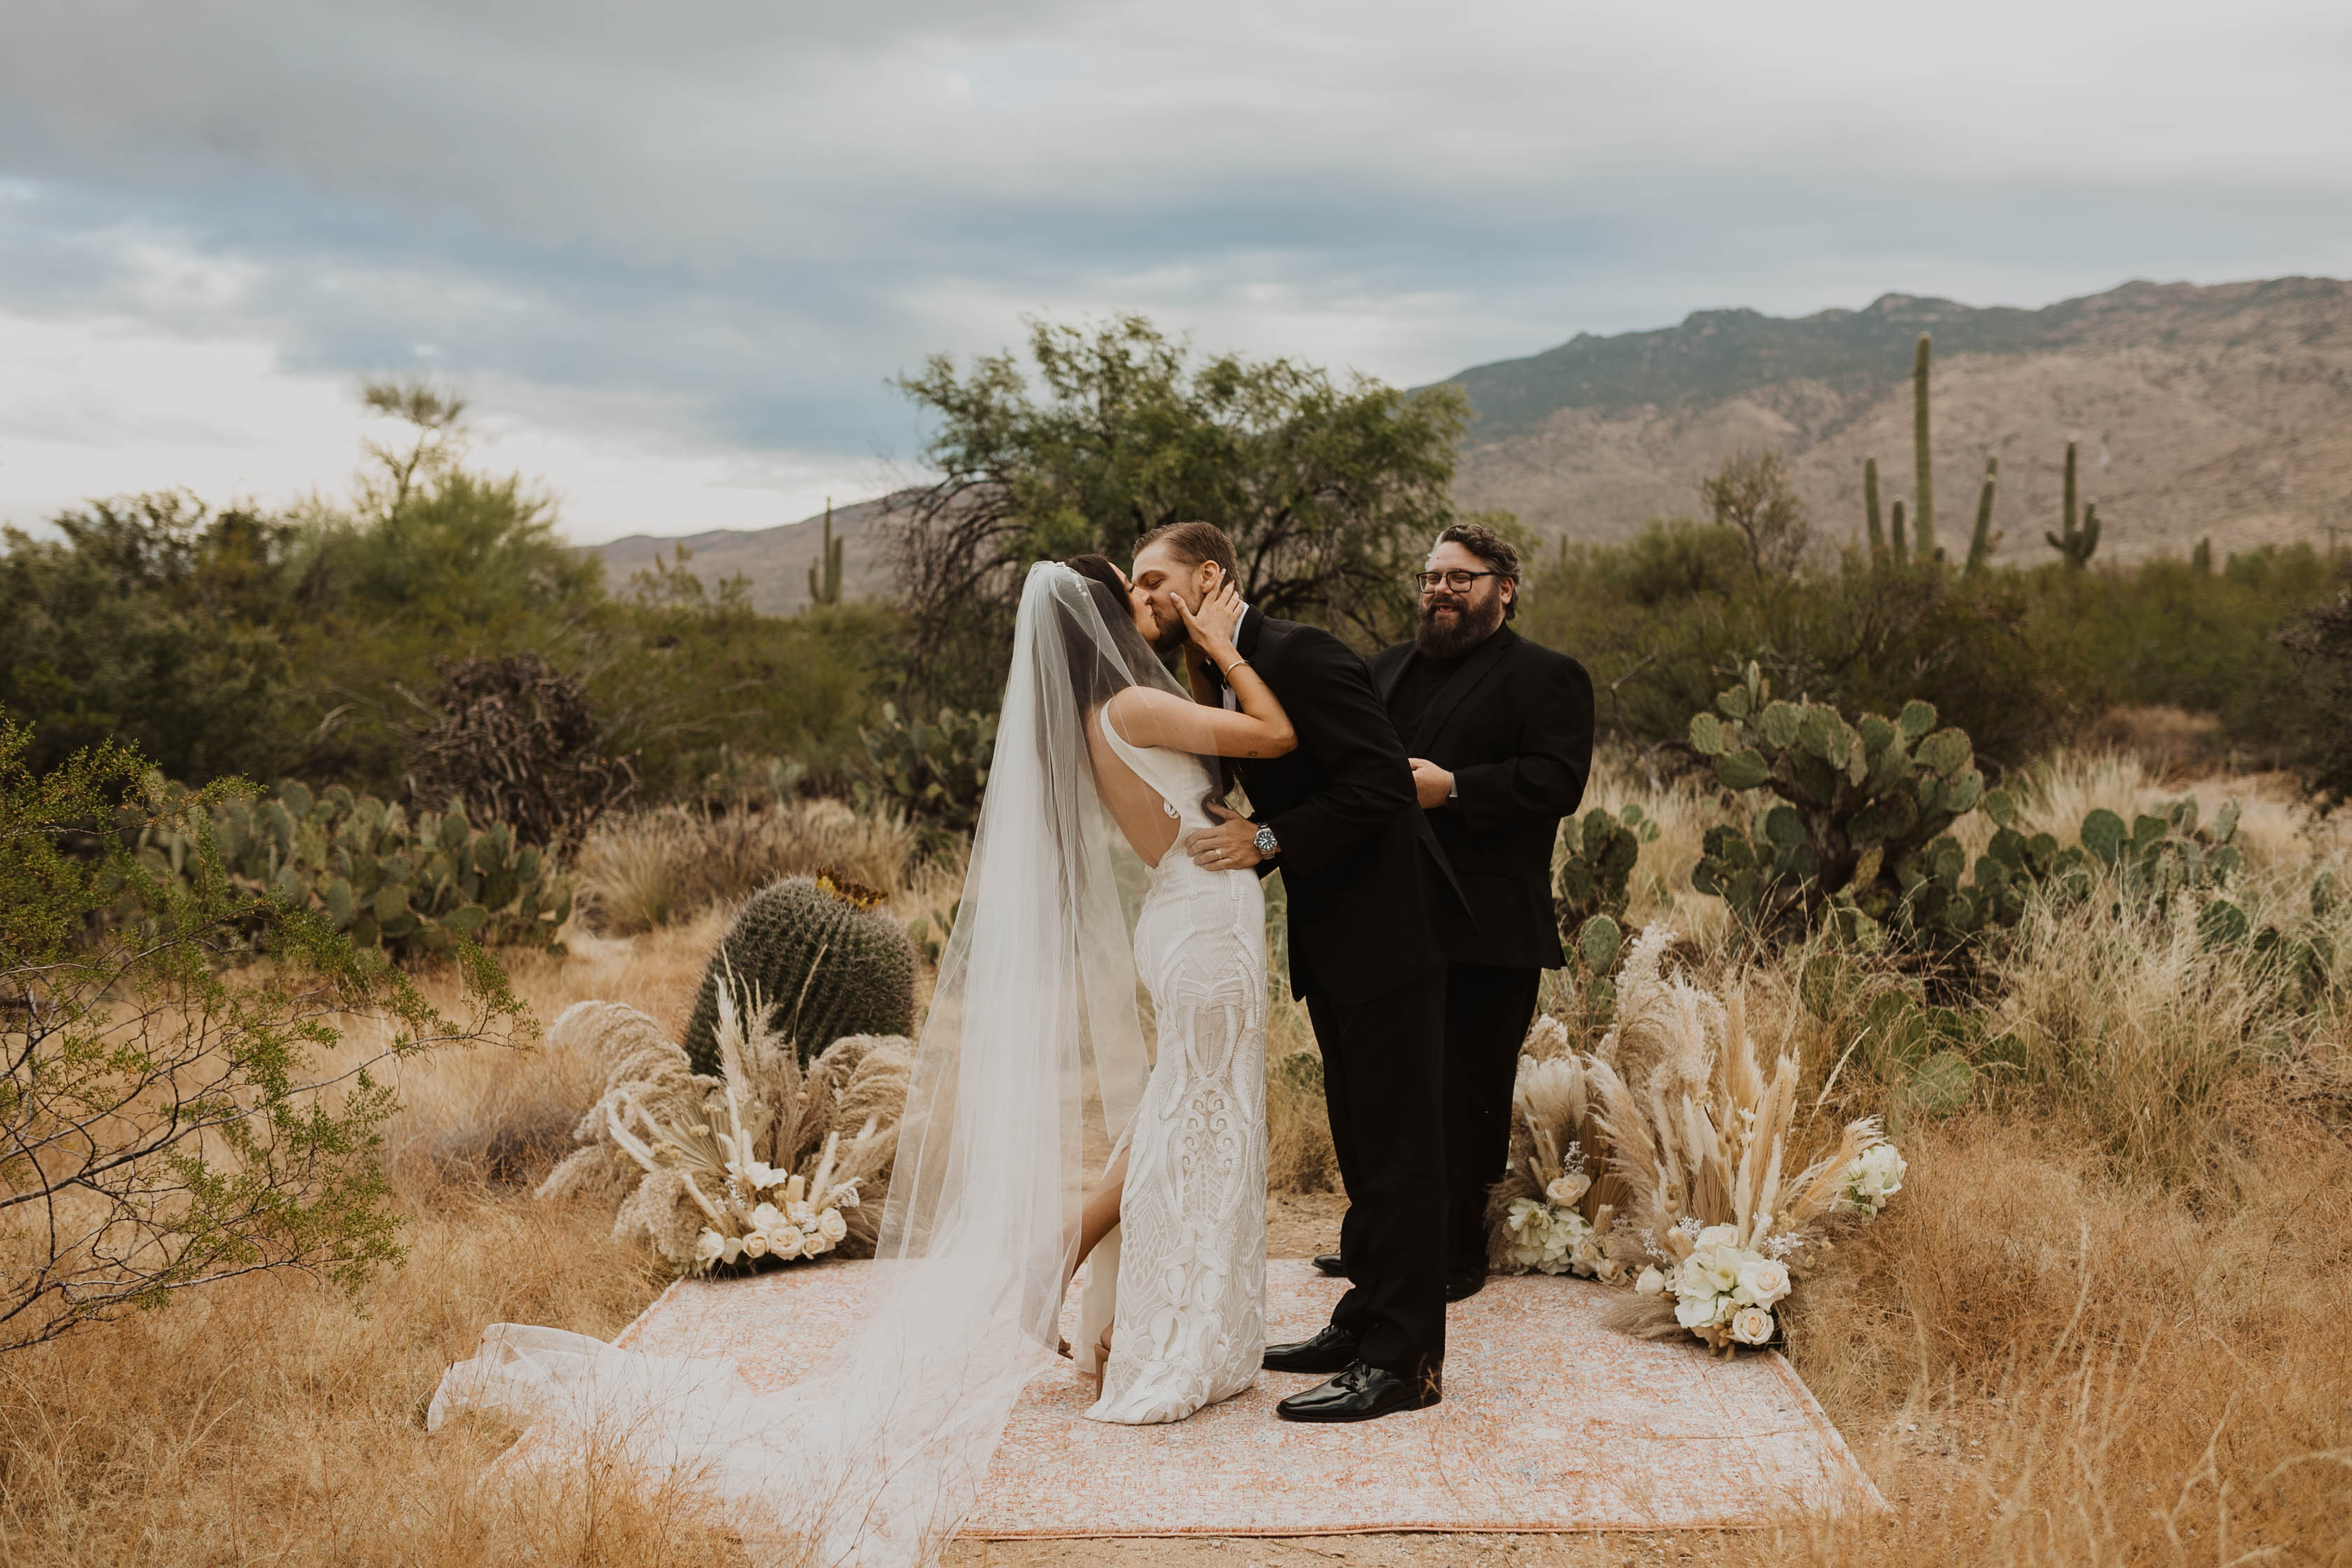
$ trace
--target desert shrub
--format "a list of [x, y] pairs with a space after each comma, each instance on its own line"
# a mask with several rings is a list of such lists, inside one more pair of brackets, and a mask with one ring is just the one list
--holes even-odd
[[[289, 899], [238, 890], [219, 863], [202, 818], [225, 791], [162, 795], [135, 753], [110, 745], [39, 775], [25, 767], [26, 731], [0, 718], [0, 1350], [15, 1350], [240, 1275], [285, 1268], [312, 1270], [352, 1290], [403, 1255], [376, 1148], [395, 1100], [378, 1075], [423, 1051], [490, 1037], [523, 1013], [496, 966], [468, 943], [456, 947], [467, 988], [457, 1018], [444, 1016], [387, 963]], [[170, 831], [191, 847], [176, 878], [156, 874], [123, 845], [124, 828]], [[330, 1063], [340, 1037], [328, 1019], [345, 1013], [382, 1020], [373, 1047]], [[215, 967], [258, 930], [275, 960], [268, 972], [231, 980]]]
[[1753, 660], [1780, 689], [1849, 711], [1893, 711], [1915, 698], [1932, 702], [1949, 722], [1970, 732], [1982, 752], [2004, 763], [2021, 763], [2056, 735], [2073, 703], [2065, 670], [2036, 648], [2028, 634], [2030, 601], [2013, 574], [1962, 574], [1937, 563], [1898, 567], [1850, 552], [1834, 565], [1798, 575], [1756, 573], [1738, 530], [1679, 522], [1655, 522], [1624, 546], [1570, 546], [1533, 574], [1521, 630], [1539, 642], [1573, 653], [1594, 672], [1601, 724], [1634, 746], [1679, 745], [1690, 713], [1705, 709], [1726, 680]]
[[721, 986], [733, 995], [736, 1012], [793, 1043], [803, 1065], [840, 1037], [855, 1035], [901, 1036], [913, 1033], [916, 955], [908, 934], [880, 904], [882, 895], [822, 872], [776, 882], [754, 896], [739, 912], [709, 963], [684, 1037], [684, 1052], [697, 1072], [712, 1073], [719, 1065], [718, 1031]]
[[238, 773], [265, 776], [285, 765], [296, 744], [283, 712], [297, 673], [274, 626], [289, 594], [284, 579], [294, 529], [241, 510], [213, 514], [189, 496], [161, 494], [96, 502], [52, 520], [59, 538], [38, 541], [14, 528], [0, 529], [0, 704], [31, 726], [27, 764], [47, 772], [79, 749], [114, 740], [134, 747], [173, 777], [199, 779]]
[[2352, 589], [2348, 589], [2332, 605], [2315, 609], [2286, 628], [2278, 641], [2302, 662], [2302, 702], [2294, 707], [2294, 755], [2313, 792], [2331, 803], [2352, 799]]
[[551, 670], [537, 654], [436, 661], [439, 679], [429, 702], [435, 715], [415, 728], [406, 784], [411, 799], [422, 805], [458, 804], [478, 818], [508, 824], [525, 844], [548, 847], [569, 840], [634, 792], [637, 782], [631, 758], [608, 754], [606, 736], [580, 675]]

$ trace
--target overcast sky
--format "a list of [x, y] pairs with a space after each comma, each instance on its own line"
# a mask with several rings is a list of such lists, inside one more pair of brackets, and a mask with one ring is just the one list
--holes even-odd
[[1205, 348], [1288, 353], [1411, 384], [1591, 332], [1668, 325], [1694, 310], [1744, 305], [1789, 315], [1904, 291], [2032, 306], [2140, 277], [2204, 281], [2352, 268], [2352, 5], [2283, 3], [1613, 5], [956, 3], [803, 5], [788, 0], [7, 0], [0, 9], [0, 519], [26, 524], [85, 496], [183, 484], [215, 500], [339, 488], [357, 457], [361, 375], [427, 371], [473, 398], [484, 461], [546, 479], [575, 539], [774, 524], [915, 472], [922, 428], [887, 381], [937, 351], [966, 356], [1016, 342], [1024, 318], [1139, 310]]

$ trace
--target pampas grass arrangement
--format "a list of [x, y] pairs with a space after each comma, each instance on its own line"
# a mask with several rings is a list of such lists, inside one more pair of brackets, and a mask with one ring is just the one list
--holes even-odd
[[605, 1090], [573, 1131], [581, 1144], [539, 1188], [539, 1197], [619, 1198], [614, 1239], [641, 1238], [686, 1272], [730, 1271], [838, 1251], [848, 1257], [871, 1256], [889, 1178], [912, 1057], [912, 1043], [900, 1037], [845, 1036], [802, 1068], [792, 1042], [769, 1026], [756, 1001], [747, 1019], [723, 986], [719, 1037], [721, 1072], [715, 1076], [693, 1074], [684, 1052], [641, 1012], [607, 1002], [581, 1002], [567, 1009], [549, 1030], [549, 1041], [587, 1053], [605, 1067]]
[[1779, 1331], [1773, 1311], [1834, 1225], [1874, 1215], [1900, 1187], [1904, 1163], [1871, 1117], [1853, 1121], [1822, 1146], [1803, 1147], [1798, 1129], [1799, 1060], [1782, 1053], [1768, 1077], [1748, 1028], [1743, 992], [1720, 998], [1664, 964], [1675, 933], [1652, 924], [1633, 946], [1616, 983], [1616, 1021], [1591, 1054], [1575, 1058], [1557, 1021], [1538, 1018], [1519, 1065], [1510, 1171], [1489, 1197], [1490, 1247], [1500, 1268], [1580, 1273], [1613, 1284], [1632, 1278], [1635, 1290], [1603, 1317], [1608, 1325], [1644, 1338], [1691, 1332], [1716, 1350], [1769, 1343]]

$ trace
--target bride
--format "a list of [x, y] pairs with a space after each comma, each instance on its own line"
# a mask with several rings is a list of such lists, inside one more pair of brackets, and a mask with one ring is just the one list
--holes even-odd
[[[755, 1391], [732, 1363], [637, 1355], [578, 1334], [514, 1324], [489, 1325], [476, 1358], [449, 1369], [427, 1415], [433, 1427], [460, 1410], [487, 1410], [533, 1428], [516, 1466], [629, 1465], [653, 1488], [683, 1487], [739, 1531], [754, 1563], [907, 1564], [932, 1560], [972, 1507], [1014, 1401], [1052, 1359], [1073, 1272], [1090, 1256], [1076, 1358], [1102, 1379], [1089, 1417], [1131, 1424], [1178, 1420], [1250, 1384], [1263, 1343], [1265, 960], [1261, 892], [1252, 874], [1202, 869], [1178, 847], [1222, 792], [1217, 757], [1281, 755], [1295, 744], [1286, 715], [1231, 643], [1242, 605], [1229, 585], [1185, 619], [1191, 638], [1226, 673], [1239, 712], [1193, 704], [1150, 649], [1160, 630], [1150, 605], [1102, 556], [1034, 565], [1024, 586], [998, 735], [957, 919], [921, 1033], [862, 1325], [821, 1370], [780, 1389]], [[1152, 1004], [1159, 1049], [1148, 1064], [1136, 994], [1139, 980]]]

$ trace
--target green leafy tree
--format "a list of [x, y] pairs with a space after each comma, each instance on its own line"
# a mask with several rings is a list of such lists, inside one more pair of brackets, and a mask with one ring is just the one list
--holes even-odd
[[1360, 376], [1340, 384], [1325, 371], [1285, 359], [1254, 362], [1230, 354], [1202, 359], [1132, 315], [1090, 329], [1034, 322], [1025, 368], [1012, 353], [979, 359], [964, 374], [942, 355], [900, 386], [939, 422], [926, 454], [942, 479], [901, 500], [898, 541], [899, 586], [909, 626], [909, 684], [939, 701], [993, 702], [1003, 668], [1020, 581], [1031, 562], [1097, 549], [1122, 560], [1139, 535], [1164, 523], [1197, 520], [1216, 523], [1234, 540], [1245, 595], [1269, 615], [1321, 621], [1366, 646], [1402, 634], [1413, 611], [1407, 576], [1431, 538], [1455, 515], [1448, 494], [1468, 405], [1452, 387], [1406, 393]]
[[282, 714], [293, 679], [277, 623], [286, 608], [295, 530], [243, 510], [214, 513], [184, 493], [161, 493], [95, 502], [54, 519], [57, 539], [37, 539], [11, 527], [0, 536], [0, 704], [35, 727], [28, 752], [33, 766], [53, 767], [79, 748], [120, 737], [177, 777], [267, 773], [287, 759]]
[[[234, 892], [210, 847], [208, 807], [229, 791], [164, 792], [135, 752], [109, 743], [40, 773], [27, 767], [28, 731], [0, 714], [0, 1351], [19, 1349], [235, 1276], [293, 1268], [318, 1273], [350, 1290], [403, 1256], [390, 1192], [379, 1163], [380, 1130], [396, 1105], [381, 1076], [390, 1064], [434, 1048], [498, 1037], [527, 1016], [494, 963], [470, 945], [457, 950], [466, 998], [454, 1019], [434, 1008], [378, 952], [357, 950], [315, 918], [281, 901]], [[143, 868], [127, 843], [156, 827], [186, 834], [198, 847], [184, 879]], [[220, 967], [257, 922], [268, 929], [270, 969], [244, 977]], [[387, 1026], [372, 1044], [346, 1044], [331, 1022], [348, 1015], [381, 1017]]]

